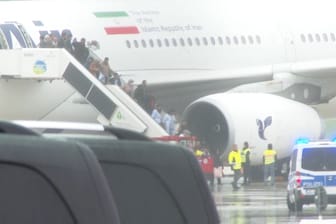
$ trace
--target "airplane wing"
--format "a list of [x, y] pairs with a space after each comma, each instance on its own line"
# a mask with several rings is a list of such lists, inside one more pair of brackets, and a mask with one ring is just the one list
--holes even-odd
[[273, 68], [272, 65], [262, 66], [245, 68], [228, 70], [230, 69], [222, 70], [189, 68], [173, 69], [167, 69], [163, 68], [147, 70], [118, 70], [124, 80], [130, 78], [134, 79], [136, 83], [141, 83], [142, 80], [147, 80], [149, 86], [153, 86], [162, 87], [168, 85], [193, 84], [201, 84], [211, 82], [226, 82], [227, 80], [238, 79], [254, 79], [254, 78], [258, 79], [267, 77], [270, 79], [273, 75]]
[[167, 110], [170, 108], [175, 109], [177, 112], [182, 113], [186, 106], [195, 100], [201, 97], [212, 94], [221, 92], [225, 92], [236, 86], [238, 86], [246, 83], [259, 82], [269, 80], [270, 76], [262, 77], [244, 78], [246, 79], [233, 78], [222, 80], [195, 81], [179, 83], [163, 84], [156, 84], [148, 86], [148, 93], [156, 98], [156, 101], [162, 105], [165, 110]]
[[[272, 67], [270, 66], [264, 67], [252, 68], [248, 70], [242, 69], [233, 71], [215, 70], [178, 70], [174, 71], [170, 70], [142, 71], [118, 71], [126, 82], [129, 79], [134, 79], [136, 83], [141, 83], [142, 79], [147, 80], [148, 85], [147, 90], [148, 95], [154, 96], [157, 103], [161, 104], [165, 110], [174, 109], [180, 114], [181, 114], [187, 105], [200, 97], [220, 92], [225, 92], [235, 87], [244, 84], [264, 81], [273, 79]], [[136, 78], [141, 76], [141, 79]]]
[[[293, 75], [293, 82], [316, 84], [323, 85], [330, 84], [330, 82], [321, 82], [324, 80], [333, 78], [336, 71], [336, 59], [329, 59], [325, 60], [304, 61], [288, 63], [231, 70], [181, 70], [143, 71], [139, 72], [132, 71], [121, 71], [122, 74], [127, 73], [139, 83], [142, 81], [136, 79], [136, 76], [142, 77], [148, 81], [148, 93], [156, 97], [156, 102], [162, 104], [165, 109], [174, 108], [178, 112], [182, 112], [186, 106], [195, 100], [203, 96], [221, 92], [225, 92], [238, 86], [253, 83], [257, 83], [253, 88], [263, 92], [263, 88], [259, 88], [259, 82], [264, 82], [263, 85], [270, 86], [278, 85], [281, 80], [281, 76], [276, 78], [276, 82], [272, 80], [279, 74], [287, 73]], [[132, 75], [133, 72], [137, 75], [133, 75]]]
[[[331, 59], [318, 60], [310, 61], [297, 62], [285, 65], [282, 65], [282, 68], [279, 67], [280, 71], [283, 69], [287, 70], [287, 71], [299, 76], [309, 78], [335, 78], [336, 68], [336, 59], [331, 58]], [[274, 71], [277, 72], [277, 70]]]
[[[151, 85], [158, 85], [158, 86], [170, 84], [193, 83], [222, 82], [227, 82], [227, 80], [238, 79], [249, 79], [247, 83], [252, 82], [254, 78], [258, 79], [262, 78], [271, 79], [272, 76], [279, 73], [288, 73], [305, 78], [335, 78], [336, 66], [336, 59], [331, 58], [331, 59], [303, 61], [270, 65], [255, 67], [250, 67], [242, 69], [224, 70], [201, 70], [189, 71], [191, 70], [183, 71], [165, 71], [169, 73], [165, 77], [165, 79], [157, 75], [156, 77], [148, 73], [151, 81]], [[146, 78], [146, 75], [142, 76]]]

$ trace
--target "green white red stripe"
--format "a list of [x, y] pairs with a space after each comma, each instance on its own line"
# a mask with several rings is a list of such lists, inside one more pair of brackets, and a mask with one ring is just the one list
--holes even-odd
[[[102, 11], [100, 12], [96, 12], [92, 13], [94, 14], [96, 18], [105, 19], [112, 19], [110, 23], [116, 23], [119, 25], [113, 25], [104, 27], [106, 34], [110, 35], [131, 34], [136, 34], [140, 33], [138, 27], [131, 24], [134, 24], [134, 22], [127, 12], [123, 11]], [[124, 25], [120, 25], [121, 22]]]

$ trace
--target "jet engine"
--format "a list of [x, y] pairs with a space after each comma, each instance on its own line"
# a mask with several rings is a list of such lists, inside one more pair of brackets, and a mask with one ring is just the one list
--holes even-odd
[[201, 98], [190, 104], [186, 109], [183, 115], [184, 119], [187, 123], [190, 130], [200, 141], [205, 142], [211, 151], [218, 149], [222, 150], [226, 155], [229, 151], [233, 144], [237, 144], [240, 150], [246, 140], [249, 144], [251, 149], [251, 161], [252, 165], [257, 165], [262, 164], [262, 158], [263, 152], [267, 147], [268, 143], [272, 143], [275, 150], [277, 151], [278, 159], [287, 158], [290, 154], [290, 152], [297, 139], [301, 138], [318, 139], [322, 136], [323, 125], [319, 116], [315, 110], [304, 104], [274, 95], [262, 93], [220, 93]]

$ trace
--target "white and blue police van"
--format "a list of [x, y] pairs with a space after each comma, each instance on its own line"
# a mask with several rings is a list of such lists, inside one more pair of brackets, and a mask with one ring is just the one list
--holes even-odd
[[289, 211], [302, 211], [303, 205], [315, 203], [317, 207], [322, 210], [326, 209], [328, 204], [336, 204], [336, 141], [323, 141], [323, 140], [311, 142], [306, 139], [300, 139], [293, 148], [290, 161], [287, 191], [287, 203]]

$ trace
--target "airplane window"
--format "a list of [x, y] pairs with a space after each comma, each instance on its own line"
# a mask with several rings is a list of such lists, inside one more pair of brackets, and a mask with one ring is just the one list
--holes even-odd
[[203, 37], [203, 43], [206, 47], [208, 45], [208, 41], [206, 37]]
[[246, 44], [246, 40], [245, 36], [241, 36], [241, 42], [244, 44]]
[[323, 33], [323, 40], [326, 42], [328, 42], [328, 35], [325, 33]]
[[222, 37], [219, 36], [218, 39], [218, 43], [221, 45], [223, 45], [223, 41]]
[[139, 46], [137, 40], [134, 40], [134, 44], [135, 48], [138, 48]]
[[226, 36], [225, 40], [226, 38], [226, 42], [229, 46], [231, 44], [231, 40], [230, 37]]
[[256, 37], [256, 42], [259, 44], [261, 44], [261, 38], [258, 34]]
[[239, 43], [238, 37], [234, 36], [234, 38], [233, 39], [235, 44], [238, 45]]
[[193, 45], [192, 40], [190, 37], [187, 39], [189, 46], [192, 46]]
[[253, 44], [254, 42], [253, 38], [250, 34], [248, 37], [248, 39], [250, 44]]
[[301, 41], [305, 43], [306, 42], [306, 38], [304, 34], [301, 34]]
[[145, 40], [141, 40], [142, 46], [144, 48], [148, 47], [147, 46]]
[[200, 46], [200, 42], [199, 38], [196, 37], [195, 40], [196, 45], [199, 46]]
[[334, 33], [330, 33], [330, 34], [331, 39], [334, 43], [336, 39], [335, 37], [335, 34]]
[[129, 40], [126, 41], [126, 46], [129, 48], [131, 48], [131, 44]]
[[319, 41], [320, 43], [321, 39], [319, 34], [315, 34], [315, 37], [318, 43]]
[[312, 34], [308, 34], [308, 38], [310, 42], [313, 42], [313, 38]]
[[151, 38], [149, 41], [149, 45], [153, 48], [154, 46], [154, 42]]
[[177, 47], [177, 42], [175, 38], [172, 38], [172, 42], [174, 47]]
[[185, 46], [185, 42], [183, 38], [180, 38], [180, 42], [181, 46]]
[[167, 47], [169, 47], [170, 46], [169, 41], [166, 37], [164, 40], [166, 48]]
[[212, 37], [210, 39], [212, 45], [216, 45], [215, 39], [216, 38]]
[[162, 47], [162, 43], [160, 39], [157, 39], [157, 43], [158, 47]]

